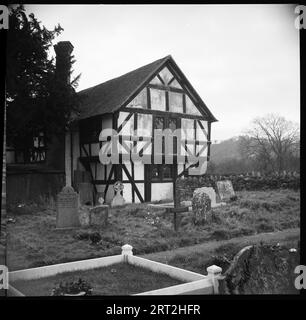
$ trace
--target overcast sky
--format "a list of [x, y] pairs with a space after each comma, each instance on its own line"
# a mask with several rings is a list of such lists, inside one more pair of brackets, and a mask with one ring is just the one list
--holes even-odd
[[40, 22], [51, 30], [58, 22], [65, 29], [55, 42], [68, 40], [73, 44], [76, 61], [74, 66], [75, 74], [82, 73], [78, 91], [118, 76], [170, 54], [215, 116], [220, 121], [212, 125], [212, 140], [223, 140], [238, 135], [246, 129], [252, 118], [270, 113], [277, 113], [291, 120], [299, 122], [300, 115], [299, 90], [299, 32], [294, 26], [294, 5], [141, 5], [132, 6], [88, 5], [26, 5], [28, 12], [33, 12]]

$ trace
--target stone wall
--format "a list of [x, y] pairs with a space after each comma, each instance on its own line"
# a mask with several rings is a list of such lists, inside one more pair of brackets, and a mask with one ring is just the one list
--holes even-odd
[[200, 177], [192, 177], [178, 178], [176, 182], [176, 192], [178, 197], [182, 200], [191, 200], [193, 192], [196, 188], [205, 187], [213, 187], [217, 193], [216, 185], [216, 181], [229, 180], [232, 182], [235, 191], [244, 191], [242, 190], [251, 191], [263, 190], [276, 189], [287, 189], [300, 190], [300, 178], [298, 174], [287, 174], [285, 175], [255, 176], [249, 175], [207, 175]]

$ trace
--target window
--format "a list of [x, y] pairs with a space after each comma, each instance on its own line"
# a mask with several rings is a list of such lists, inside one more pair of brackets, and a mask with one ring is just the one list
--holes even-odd
[[151, 88], [150, 90], [151, 102], [151, 109], [153, 110], [166, 111], [166, 106], [165, 91]]
[[8, 147], [7, 150], [8, 152], [7, 157], [8, 163], [18, 163], [22, 164], [29, 163], [41, 163], [45, 162], [46, 158], [46, 147], [45, 134], [41, 131], [29, 138], [25, 145], [27, 146], [19, 147]]
[[[154, 119], [154, 124], [153, 129], [158, 129], [162, 130], [169, 129], [173, 132], [174, 131], [178, 128], [179, 128], [178, 121], [178, 119], [172, 117], [166, 116], [164, 117], [160, 116], [155, 116]], [[173, 154], [176, 154], [177, 152], [177, 138], [175, 137], [173, 137]], [[166, 153], [165, 152], [165, 137], [162, 137], [162, 154]]]
[[164, 125], [165, 121], [164, 122], [164, 117], [155, 117], [154, 122], [154, 129], [159, 129], [163, 130], [164, 129]]
[[46, 154], [45, 145], [45, 136], [43, 132], [39, 132], [38, 135], [33, 137], [33, 148], [30, 149], [30, 162], [32, 163], [36, 163], [43, 162], [45, 159]]
[[174, 172], [175, 166], [171, 165], [160, 164], [156, 165], [151, 165], [150, 172], [151, 170], [151, 178], [152, 182], [156, 182], [173, 181], [174, 177]]
[[170, 112], [183, 113], [183, 95], [180, 93], [170, 91], [169, 94], [169, 110]]

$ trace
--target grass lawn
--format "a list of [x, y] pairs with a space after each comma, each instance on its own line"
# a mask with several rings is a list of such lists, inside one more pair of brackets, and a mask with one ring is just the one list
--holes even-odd
[[[203, 243], [213, 240], [227, 240], [232, 238], [266, 232], [270, 232], [299, 227], [300, 223], [300, 193], [292, 190], [270, 190], [272, 191], [237, 192], [238, 200], [226, 206], [213, 209], [209, 222], [205, 224], [194, 226], [192, 220], [192, 213], [183, 214], [180, 231], [174, 232], [172, 222], [172, 215], [165, 215], [163, 210], [158, 209], [150, 213], [147, 204], [131, 204], [119, 209], [110, 209], [111, 214], [108, 226], [102, 229], [92, 228], [73, 230], [55, 230], [56, 218], [56, 212], [53, 206], [45, 207], [35, 206], [23, 214], [18, 214], [14, 209], [9, 213], [17, 222], [8, 224], [8, 250], [7, 264], [11, 271], [21, 269], [97, 257], [120, 254], [122, 245], [128, 243], [134, 247], [134, 254], [138, 255], [167, 250]], [[87, 237], [94, 232], [99, 232], [102, 240], [95, 245]]]
[[226, 241], [219, 241], [217, 244], [209, 242], [209, 246], [200, 248], [195, 247], [190, 249], [187, 247], [181, 252], [174, 252], [168, 255], [162, 252], [145, 255], [145, 258], [164, 263], [191, 271], [203, 274], [206, 274], [206, 268], [212, 265], [219, 265], [222, 269], [222, 273], [226, 272], [235, 255], [243, 248], [249, 245], [256, 245], [265, 244], [274, 245], [279, 244], [284, 248], [290, 249], [291, 248], [298, 248], [299, 236], [295, 234], [282, 237], [266, 238], [264, 233], [260, 240], [259, 238], [247, 236]]
[[153, 272], [144, 268], [138, 267], [124, 263], [120, 263], [111, 266], [89, 270], [69, 272], [67, 272], [50, 277], [32, 280], [19, 280], [12, 283], [13, 286], [27, 296], [50, 296], [53, 288], [57, 286], [62, 281], [76, 281], [80, 278], [88, 282], [93, 289], [92, 295], [128, 295], [167, 287], [184, 283], [163, 274]]

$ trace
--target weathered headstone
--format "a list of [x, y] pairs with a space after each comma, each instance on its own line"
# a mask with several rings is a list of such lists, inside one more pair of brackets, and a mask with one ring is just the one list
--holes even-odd
[[70, 186], [65, 186], [62, 190], [57, 196], [57, 215], [56, 224], [57, 228], [64, 228], [79, 227], [80, 225], [79, 217], [78, 212], [78, 193], [74, 191], [74, 189]]
[[86, 227], [90, 226], [90, 206], [80, 206], [79, 211], [79, 218], [80, 224], [82, 227]]
[[125, 204], [125, 200], [122, 195], [123, 189], [124, 187], [121, 181], [117, 181], [114, 185], [114, 190], [115, 194], [114, 198], [113, 198], [111, 203], [111, 207], [121, 206]]
[[106, 226], [108, 221], [109, 207], [108, 205], [99, 205], [92, 208], [90, 208], [90, 225], [93, 226]]
[[226, 180], [222, 181], [217, 181], [217, 187], [219, 195], [221, 200], [229, 200], [233, 197], [235, 197], [235, 193], [233, 188], [232, 183], [230, 180]]
[[198, 192], [200, 192], [200, 191], [205, 193], [210, 197], [211, 203], [211, 207], [213, 208], [218, 206], [225, 203], [217, 203], [216, 200], [216, 194], [214, 188], [210, 187], [200, 187], [202, 188], [197, 188]]
[[194, 220], [195, 224], [199, 223], [202, 219], [207, 220], [207, 213], [210, 211], [211, 207], [211, 201], [209, 196], [202, 190], [201, 189], [203, 188], [199, 188], [194, 190], [192, 201], [192, 209], [194, 217]]

